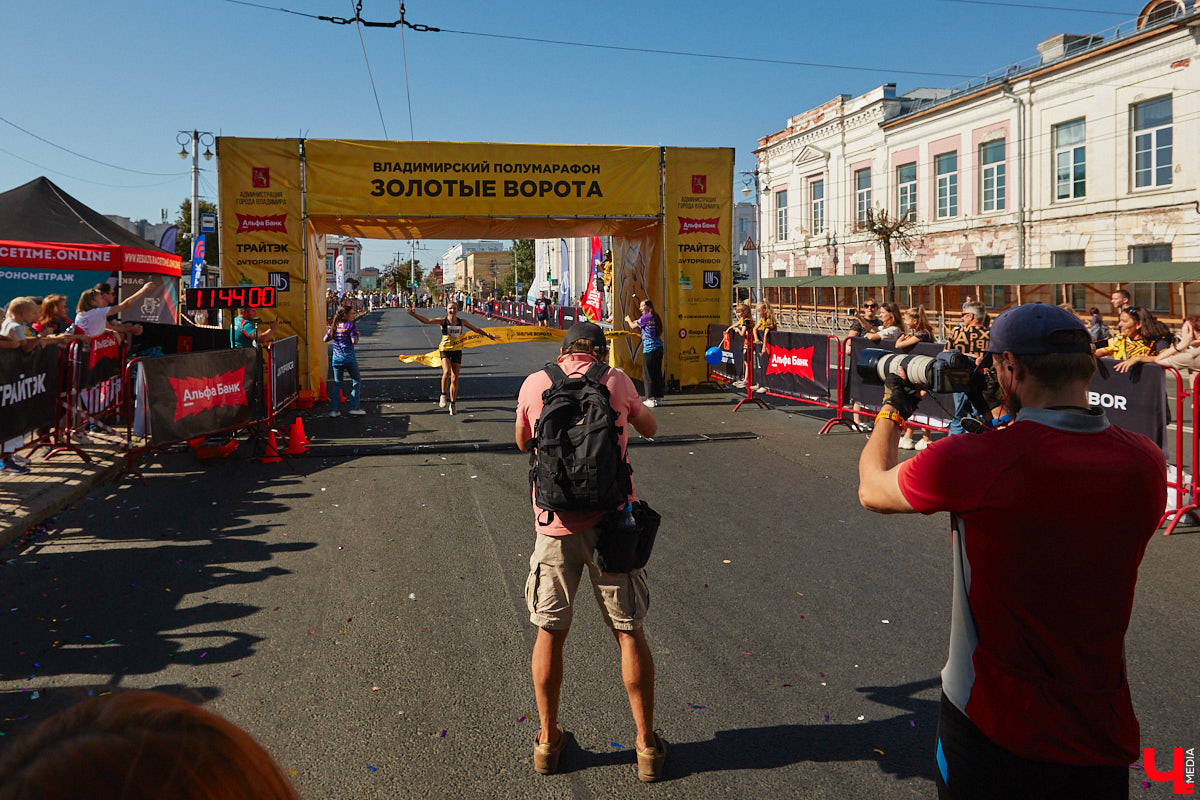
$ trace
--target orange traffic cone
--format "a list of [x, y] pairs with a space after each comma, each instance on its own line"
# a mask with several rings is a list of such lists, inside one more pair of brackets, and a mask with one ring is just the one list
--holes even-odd
[[289, 433], [289, 442], [288, 447], [284, 454], [293, 455], [298, 455], [307, 451], [309, 443], [306, 439], [300, 417], [297, 417]]
[[300, 416], [297, 416], [293, 424], [292, 429], [293, 433], [298, 431], [301, 440], [304, 445], [308, 446], [312, 444], [311, 440], [308, 439], [303, 426], [302, 421]]
[[266, 448], [264, 455], [260, 458], [260, 462], [265, 463], [272, 463], [281, 462], [282, 459], [277, 448], [275, 432], [273, 428], [269, 433]]
[[327, 392], [326, 382], [322, 381], [319, 385], [319, 391], [317, 399], [318, 402], [328, 402], [329, 398]]

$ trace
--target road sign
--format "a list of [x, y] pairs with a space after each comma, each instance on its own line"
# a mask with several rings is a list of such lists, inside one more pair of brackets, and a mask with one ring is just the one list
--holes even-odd
[[202, 213], [200, 216], [200, 233], [215, 233], [216, 229], [217, 215], [212, 213]]
[[515, 287], [517, 292], [522, 292], [525, 288], [525, 284], [522, 282], [516, 282]]
[[752, 238], [753, 237], [748, 236], [746, 242], [743, 244], [742, 249], [744, 251], [752, 251], [757, 249], [756, 245]]

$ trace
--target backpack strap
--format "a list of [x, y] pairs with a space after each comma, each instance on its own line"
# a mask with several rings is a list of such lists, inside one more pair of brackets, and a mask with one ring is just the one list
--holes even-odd
[[554, 362], [547, 362], [544, 367], [544, 370], [550, 378], [553, 386], [557, 385], [566, 380], [567, 376], [558, 364]]
[[591, 382], [600, 383], [603, 377], [609, 369], [608, 365], [599, 361], [597, 361], [590, 366], [585, 373], [586, 378]]

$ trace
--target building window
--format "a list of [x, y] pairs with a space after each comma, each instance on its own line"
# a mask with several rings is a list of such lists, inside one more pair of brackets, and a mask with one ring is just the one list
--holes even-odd
[[869, 264], [853, 264], [852, 267], [852, 274], [857, 275], [864, 275], [869, 274]]
[[332, 253], [328, 253], [326, 259], [326, 263], [327, 273], [334, 273], [336, 265], [335, 262], [336, 256]]
[[1085, 266], [1085, 250], [1067, 250], [1065, 251], [1053, 251], [1051, 254], [1051, 267], [1068, 267]]
[[855, 198], [856, 204], [856, 221], [860, 224], [866, 223], [871, 210], [871, 175], [870, 168], [854, 171]]
[[[1154, 311], [1165, 312], [1170, 311], [1170, 283], [1136, 283], [1131, 286], [1134, 305], [1143, 306]], [[1172, 256], [1172, 246], [1168, 244], [1156, 244], [1129, 247], [1130, 263], [1170, 263]]]
[[1053, 126], [1053, 141], [1055, 164], [1055, 198], [1059, 200], [1083, 198], [1086, 192], [1085, 173], [1085, 120], [1081, 119]]
[[775, 192], [776, 232], [776, 241], [787, 241], [787, 190], [780, 190]]
[[777, 269], [773, 271], [773, 277], [778, 278], [782, 278], [786, 277], [786, 269]]
[[895, 263], [895, 270], [897, 274], [910, 274], [915, 273], [915, 261], [900, 261]]
[[819, 267], [809, 267], [807, 271], [808, 276], [815, 277], [820, 277], [822, 274], [822, 269]]
[[824, 231], [825, 227], [825, 207], [824, 184], [823, 179], [810, 182], [811, 229], [814, 234]]
[[[995, 286], [981, 285], [982, 295], [980, 299], [984, 304], [986, 308], [1000, 308], [1007, 304], [1008, 286]], [[998, 256], [982, 256], [977, 258], [977, 267], [980, 271], [999, 270], [1004, 269], [1004, 255]]]
[[1134, 135], [1134, 188], [1165, 186], [1172, 184], [1172, 98], [1167, 96], [1132, 106]]
[[958, 208], [957, 165], [957, 152], [952, 152], [939, 155], [935, 157], [935, 167], [937, 198], [937, 218], [948, 218], [957, 216]]
[[916, 164], [914, 162], [898, 166], [897, 171], [898, 199], [897, 212], [900, 220], [915, 219], [917, 211], [917, 195]]
[[739, 240], [744, 241], [743, 237], [747, 236], [748, 220], [744, 217], [738, 220], [739, 232], [738, 236]]
[[981, 208], [985, 213], [1005, 210], [1005, 140], [996, 140], [980, 145], [980, 164]]

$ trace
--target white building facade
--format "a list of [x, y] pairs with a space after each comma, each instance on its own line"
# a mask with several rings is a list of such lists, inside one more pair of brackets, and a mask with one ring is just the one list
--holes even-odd
[[442, 286], [462, 288], [465, 277], [459, 273], [460, 266], [459, 261], [465, 262], [465, 256], [472, 252], [494, 252], [505, 251], [509, 249], [509, 243], [495, 240], [489, 241], [482, 240], [478, 241], [459, 242], [443, 252], [439, 262], [443, 270]]
[[356, 238], [333, 235], [327, 235], [326, 240], [326, 279], [327, 289], [336, 289], [336, 260], [339, 255], [343, 256], [346, 284], [348, 290], [354, 285], [361, 283], [362, 244]]
[[[763, 277], [883, 272], [883, 254], [870, 236], [855, 229], [867, 209], [878, 208], [916, 220], [921, 243], [910, 253], [892, 252], [899, 272], [1006, 269], [1200, 261], [1200, 18], [1190, 0], [1154, 0], [1134, 22], [1100, 35], [1057, 35], [1038, 45], [1038, 57], [960, 91], [920, 90], [899, 97], [886, 85], [855, 99], [841, 97], [789, 120], [787, 129], [761, 139], [758, 154], [763, 183], [761, 237], [764, 244]], [[1134, 302], [1163, 315], [1180, 310], [1180, 297], [1165, 284], [1134, 284]], [[1071, 297], [1036, 297], [1084, 307], [1107, 307], [1107, 288], [1076, 287]], [[982, 300], [996, 309], [1014, 300], [1012, 288], [995, 287]], [[1186, 306], [1198, 307], [1189, 293]]]

